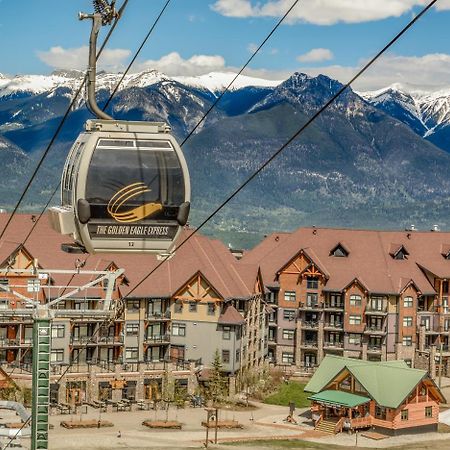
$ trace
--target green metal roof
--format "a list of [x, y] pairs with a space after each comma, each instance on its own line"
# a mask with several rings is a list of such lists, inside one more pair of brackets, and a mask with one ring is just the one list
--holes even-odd
[[307, 385], [305, 387], [305, 391], [315, 393], [322, 391], [335, 377], [345, 369], [351, 373], [365, 389], [370, 397], [374, 399], [379, 405], [391, 408], [397, 408], [421, 380], [427, 376], [427, 371], [409, 368], [403, 360], [374, 362], [327, 355], [322, 362]]
[[343, 406], [352, 408], [365, 403], [370, 402], [371, 398], [341, 391], [331, 390], [326, 390], [319, 393], [313, 395], [308, 398], [310, 400], [326, 403], [326, 404]]

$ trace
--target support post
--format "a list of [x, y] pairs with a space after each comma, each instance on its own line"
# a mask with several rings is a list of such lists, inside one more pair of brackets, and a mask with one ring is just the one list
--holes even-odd
[[51, 339], [50, 318], [35, 318], [33, 328], [33, 365], [32, 388], [32, 421], [31, 450], [48, 450], [48, 433], [49, 395], [50, 345]]

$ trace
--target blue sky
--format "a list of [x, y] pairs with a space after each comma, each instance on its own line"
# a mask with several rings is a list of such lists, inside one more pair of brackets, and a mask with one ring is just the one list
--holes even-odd
[[[265, 78], [284, 79], [297, 69], [313, 74], [324, 73], [345, 82], [362, 62], [377, 51], [417, 13], [425, 2], [420, 0], [301, 0], [291, 16], [291, 20], [280, 28], [253, 62], [247, 74]], [[195, 0], [172, 0], [135, 66], [134, 71], [155, 68], [171, 75], [197, 75], [213, 71], [237, 70], [250, 55], [251, 48], [259, 44], [293, 0]], [[2, 39], [0, 50], [0, 74], [48, 74], [58, 67], [83, 69], [86, 65], [86, 48], [90, 27], [90, 21], [79, 22], [77, 18], [78, 11], [92, 12], [91, 1], [77, 0], [62, 2], [55, 0], [0, 0], [0, 35]], [[450, 50], [449, 46], [450, 0], [438, 0], [437, 8], [427, 14], [356, 87], [362, 89], [374, 89], [396, 82], [422, 89], [433, 90], [450, 86]], [[130, 0], [126, 12], [109, 43], [109, 50], [101, 64], [107, 70], [121, 70], [132, 56], [164, 4], [166, 0]]]

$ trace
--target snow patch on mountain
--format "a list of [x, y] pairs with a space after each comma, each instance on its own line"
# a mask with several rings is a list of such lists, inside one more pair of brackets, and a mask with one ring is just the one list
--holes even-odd
[[[194, 77], [184, 77], [182, 76], [174, 77], [175, 80], [187, 86], [208, 90], [214, 93], [223, 91], [233, 80], [236, 76], [236, 73], [230, 72], [210, 72], [212, 73]], [[284, 80], [269, 80], [241, 75], [233, 82], [233, 83], [229, 90], [235, 90], [248, 87], [274, 87], [279, 85]]]

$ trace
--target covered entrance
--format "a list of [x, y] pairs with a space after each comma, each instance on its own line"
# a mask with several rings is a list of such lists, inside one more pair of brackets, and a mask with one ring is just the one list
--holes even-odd
[[315, 421], [315, 429], [331, 433], [336, 433], [340, 432], [344, 429], [351, 430], [369, 427], [372, 425], [369, 407], [371, 399], [362, 395], [358, 395], [343, 391], [331, 390], [325, 390], [309, 397], [312, 403], [311, 408], [313, 420]]

